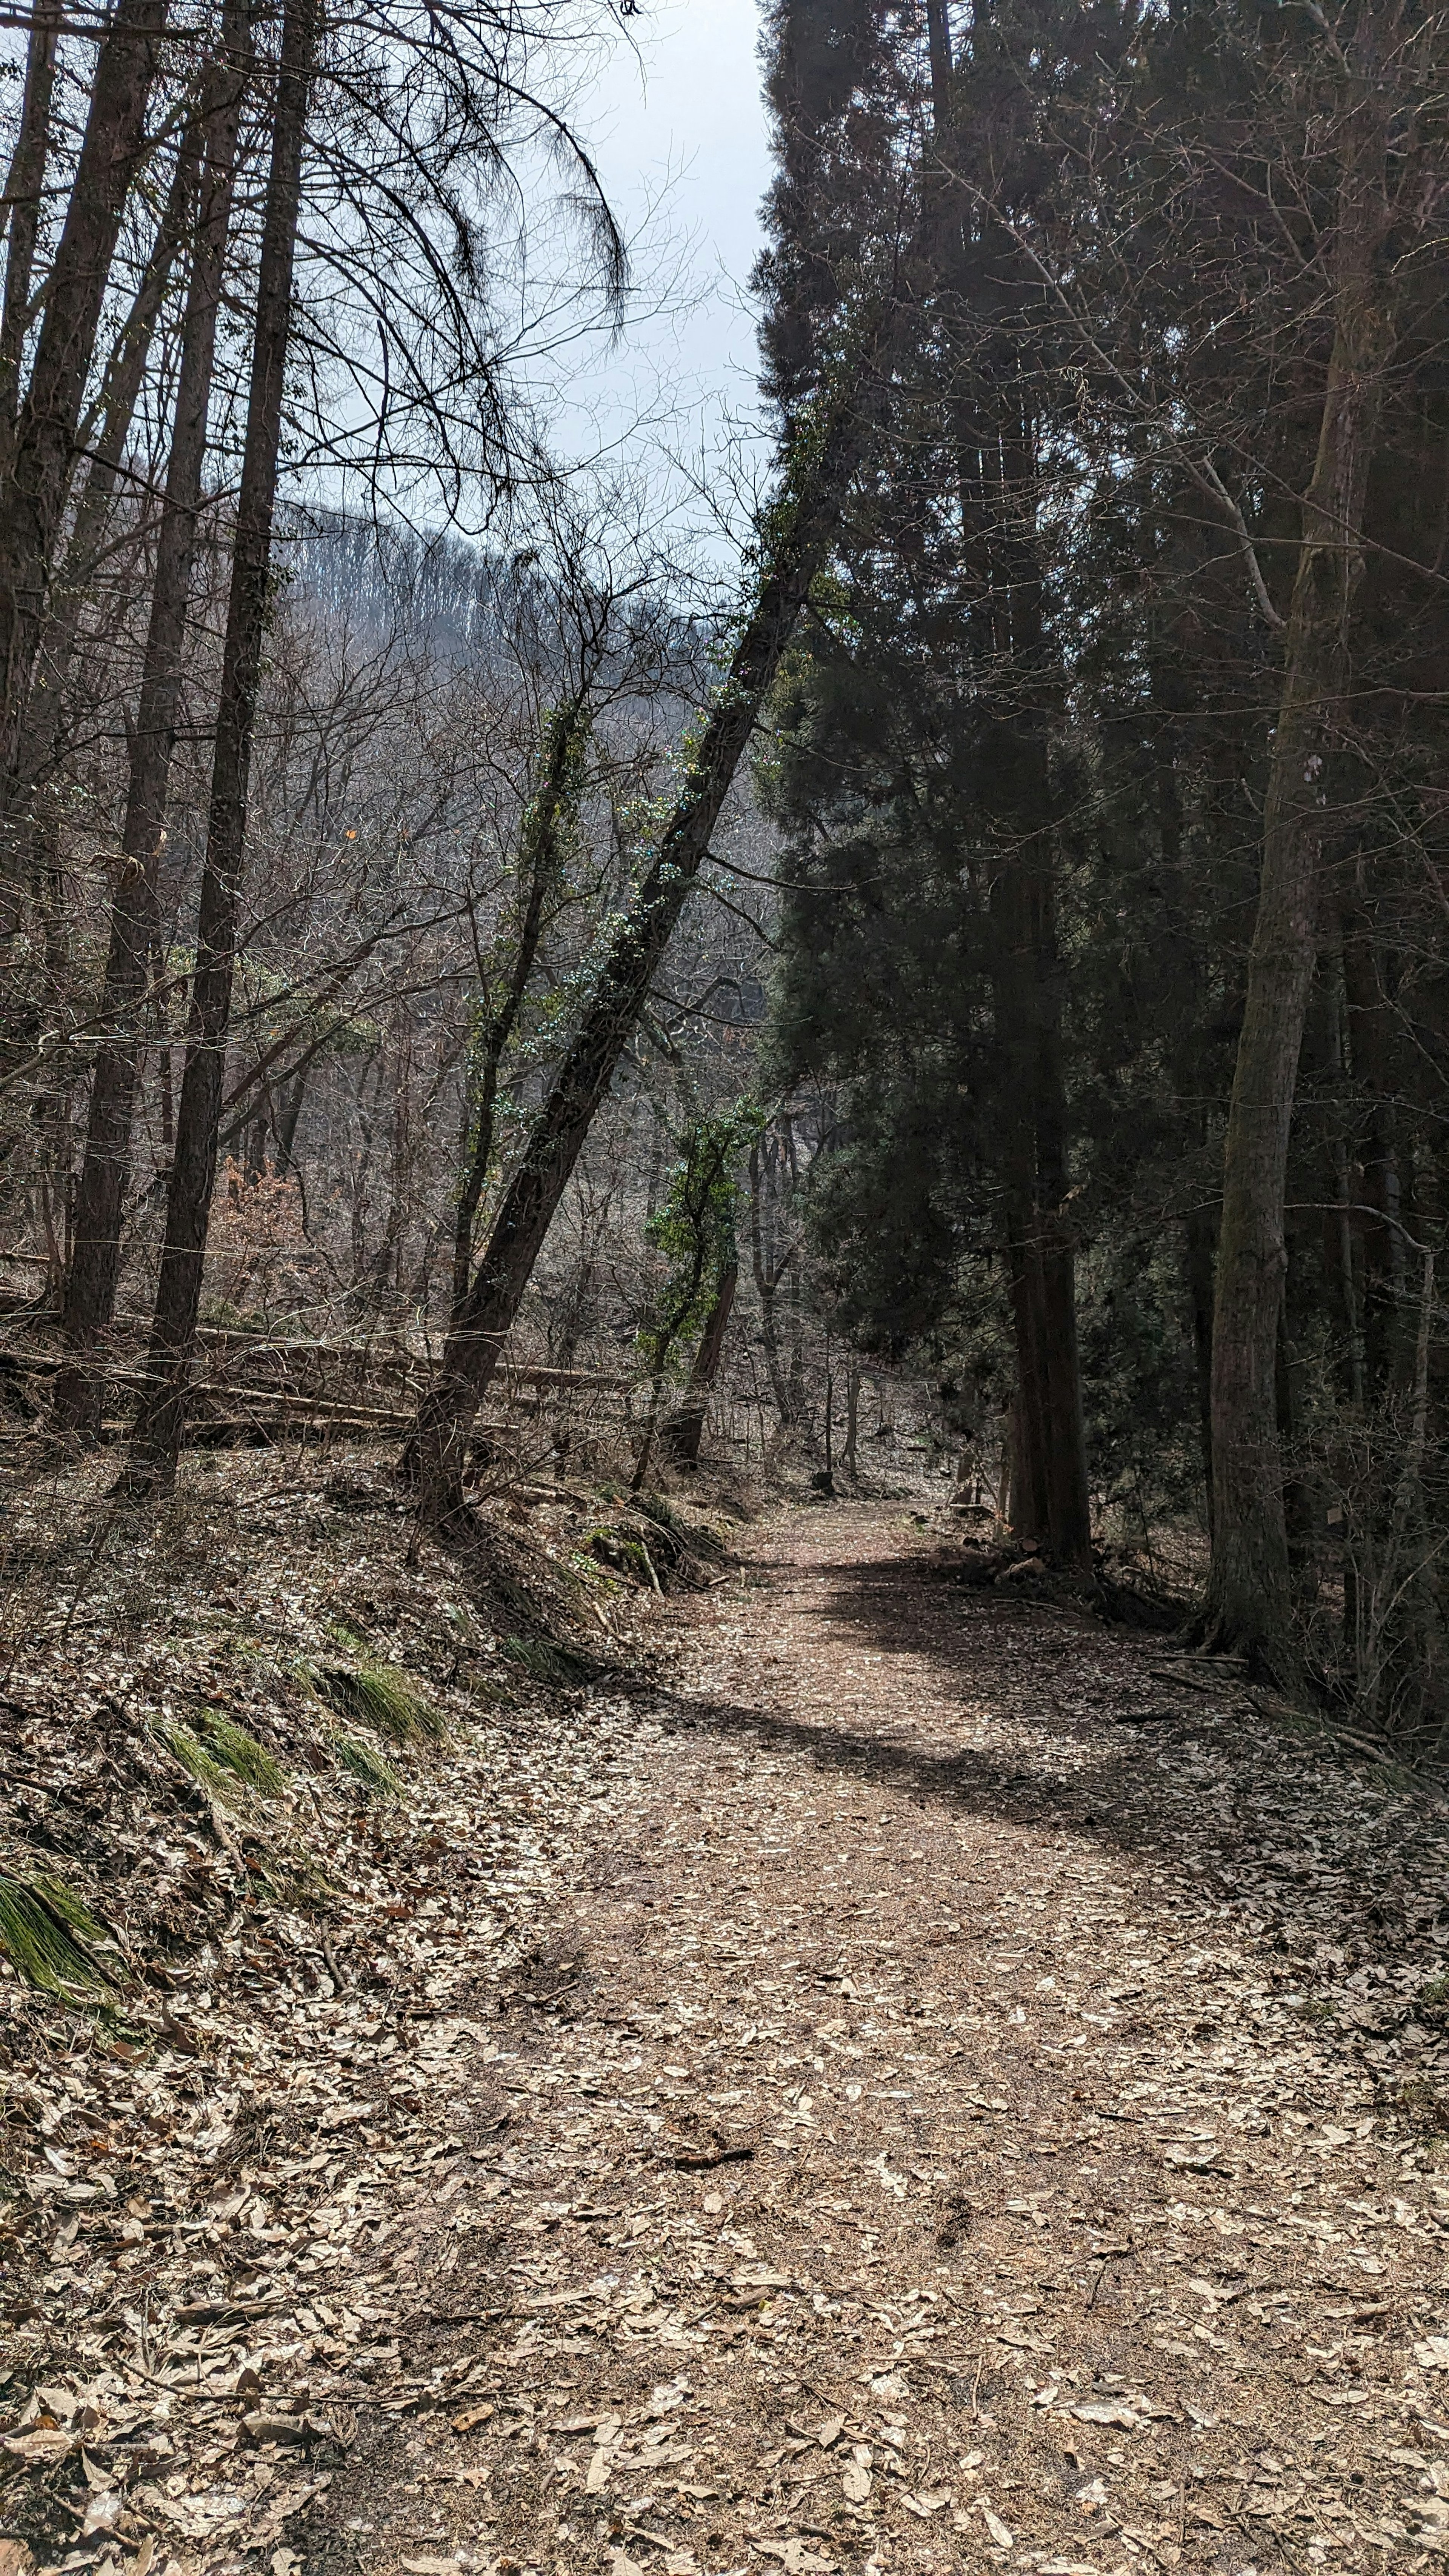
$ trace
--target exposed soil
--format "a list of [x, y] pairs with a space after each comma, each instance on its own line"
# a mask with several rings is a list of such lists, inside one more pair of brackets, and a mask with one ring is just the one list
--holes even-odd
[[1056, 1608], [956, 1587], [898, 1513], [822, 1509], [759, 1532], [742, 1581], [687, 1614], [677, 1686], [638, 1714], [560, 1924], [487, 2068], [511, 2107], [506, 2143], [420, 2194], [413, 2253], [422, 2318], [413, 2367], [446, 2373], [430, 2409], [363, 2417], [326, 2513], [366, 2567], [697, 2568], [1090, 2568], [1422, 2565], [1449, 2532], [1449, 2332], [1436, 2136], [1445, 1815], [1275, 1739], [1212, 1676], [1161, 1680], [1163, 1653]]
[[[1035, 2570], [1420, 2566], [1449, 2549], [1449, 2292], [1444, 2279], [1447, 1810], [1259, 1719], [1231, 1678], [1011, 1584], [970, 1587], [897, 1505], [784, 1512], [748, 1535], [743, 1570], [690, 1601], [648, 1599], [654, 1677], [581, 1686], [545, 1714], [499, 1711], [429, 1791], [428, 1884], [383, 1987], [330, 1960], [275, 2030], [266, 2100], [238, 2042], [168, 2064], [123, 2081], [177, 2130], [154, 2162], [193, 2157], [162, 2223], [142, 2199], [117, 2274], [163, 2232], [193, 2263], [192, 2297], [159, 2326], [134, 2273], [118, 2279], [96, 2355], [128, 2355], [130, 2414], [107, 2423], [123, 2362], [62, 2370], [10, 2444], [100, 2515], [54, 2567], [436, 2575], [461, 2570]], [[51, 2246], [45, 2292], [81, 2297], [82, 2208]], [[241, 2290], [197, 2296], [198, 2266], [236, 2267]], [[225, 2130], [215, 2103], [224, 2082], [251, 2092]], [[47, 2189], [84, 2200], [64, 2154]]]

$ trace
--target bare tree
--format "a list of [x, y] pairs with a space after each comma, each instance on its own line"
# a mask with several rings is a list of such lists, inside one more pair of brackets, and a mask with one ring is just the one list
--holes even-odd
[[[144, 125], [167, 17], [168, 0], [119, 0], [100, 49], [90, 106], [60, 241], [45, 284], [43, 315], [27, 382], [0, 460], [0, 793], [13, 806], [20, 737], [55, 558], [77, 459], [77, 434], [111, 267], [130, 189], [149, 148]], [[24, 901], [13, 815], [7, 811], [0, 855], [0, 940], [12, 936]], [[22, 245], [12, 232], [11, 259]]]
[[268, 613], [270, 572], [306, 120], [320, 27], [320, 0], [289, 0], [283, 24], [256, 303], [246, 438], [239, 496], [188, 1035], [145, 1395], [133, 1438], [126, 1479], [135, 1490], [169, 1489], [175, 1474], [200, 1301], [202, 1270], [213, 1188], [240, 915], [252, 738]]
[[207, 440], [207, 424], [249, 44], [245, 12], [234, 0], [223, 30], [223, 52], [208, 87], [204, 115], [206, 142], [182, 340], [169, 465], [162, 509], [137, 717], [132, 738], [129, 789], [113, 900], [102, 1009], [107, 1024], [93, 1072], [84, 1163], [76, 1199], [63, 1317], [67, 1358], [57, 1378], [53, 1410], [61, 1426], [93, 1432], [99, 1423], [101, 1384], [91, 1359], [114, 1311], [144, 993], [158, 932], [156, 883], [179, 706], [186, 624]]

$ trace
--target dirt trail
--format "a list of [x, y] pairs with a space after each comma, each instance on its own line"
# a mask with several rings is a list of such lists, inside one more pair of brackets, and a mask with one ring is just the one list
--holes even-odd
[[1071, 1612], [948, 1580], [899, 1511], [819, 1509], [756, 1531], [746, 1572], [697, 1607], [680, 1633], [677, 1685], [606, 1709], [616, 1753], [583, 1868], [521, 1975], [485, 2067], [470, 2151], [435, 2169], [407, 2222], [409, 2412], [364, 2407], [306, 2558], [343, 2544], [363, 2569], [815, 2570], [1224, 2568], [1423, 2566], [1449, 2548], [1449, 2335], [1439, 2154], [1445, 1812], [1273, 1739], [1231, 1694], [1164, 1678], [1161, 1641], [1123, 1640]]

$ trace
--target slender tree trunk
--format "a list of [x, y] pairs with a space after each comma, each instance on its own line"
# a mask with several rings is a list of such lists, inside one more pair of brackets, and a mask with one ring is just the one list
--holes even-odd
[[420, 1406], [416, 1437], [422, 1518], [437, 1532], [462, 1522], [461, 1469], [471, 1425], [527, 1286], [559, 1200], [645, 1002], [679, 915], [708, 851], [721, 808], [813, 579], [838, 530], [844, 495], [872, 415], [859, 404], [859, 382], [832, 386], [795, 448], [786, 496], [771, 510], [756, 597], [724, 681], [696, 743], [654, 857], [605, 957], [593, 994], [503, 1198], [471, 1287], [450, 1331], [438, 1379]]
[[275, 1169], [278, 1177], [285, 1177], [294, 1170], [297, 1131], [307, 1086], [309, 1067], [305, 1064], [291, 1083], [278, 1127]]
[[188, 1033], [148, 1372], [126, 1478], [134, 1490], [168, 1489], [174, 1480], [193, 1353], [216, 1161], [242, 888], [252, 736], [269, 606], [271, 553], [306, 119], [320, 23], [320, 0], [289, 0], [284, 19], [259, 272], [247, 422], [224, 652]]
[[1004, 862], [993, 902], [995, 1018], [1003, 1065], [1001, 1166], [1018, 1389], [1010, 1523], [1016, 1534], [1040, 1544], [1065, 1563], [1086, 1564], [1090, 1557], [1090, 1521], [1076, 1331], [1074, 1249], [1066, 1217], [1065, 1098], [1054, 996], [1057, 976], [1049, 855], [1037, 861], [1027, 845]]
[[[1362, 568], [1361, 521], [1393, 332], [1380, 255], [1387, 226], [1385, 106], [1370, 61], [1359, 73], [1331, 253], [1336, 323], [1313, 476], [1304, 502], [1298, 560], [1284, 639], [1284, 670], [1266, 788], [1261, 878], [1226, 1139], [1213, 1335], [1213, 1552], [1200, 1632], [1213, 1647], [1246, 1653], [1252, 1666], [1287, 1684], [1298, 1672], [1276, 1413], [1275, 1360], [1285, 1269], [1284, 1196], [1297, 1070], [1317, 951], [1322, 773], [1333, 746], [1346, 674], [1346, 632]], [[1375, 42], [1371, 11], [1359, 21], [1366, 52]]]
[[11, 459], [18, 418], [23, 348], [29, 322], [34, 261], [47, 162], [59, 23], [59, 11], [36, 8], [27, 47], [26, 76], [17, 138], [5, 184], [8, 241], [3, 310], [0, 314], [0, 458]]
[[1215, 1224], [1212, 1211], [1206, 1208], [1191, 1209], [1185, 1221], [1185, 1263], [1191, 1318], [1198, 1410], [1199, 1440], [1204, 1472], [1204, 1489], [1207, 1525], [1211, 1528], [1212, 1488], [1212, 1338]]
[[549, 897], [559, 878], [568, 819], [575, 799], [571, 792], [589, 719], [581, 698], [552, 711], [546, 725], [540, 783], [526, 815], [520, 839], [518, 878], [527, 891], [509, 982], [501, 1007], [484, 1019], [478, 1062], [471, 1068], [469, 1140], [454, 1229], [451, 1314], [455, 1319], [464, 1307], [471, 1278], [475, 1226], [493, 1154], [497, 1099], [503, 1061], [528, 993]]
[[[194, 217], [200, 155], [199, 120], [184, 132], [149, 260], [112, 354], [95, 408], [97, 421], [94, 450], [49, 597], [36, 652], [13, 771], [6, 792], [13, 879], [22, 905], [53, 869], [59, 841], [59, 817], [43, 789], [60, 764], [70, 733], [69, 687], [79, 647], [82, 612], [104, 538], [156, 330], [175, 264]], [[12, 907], [7, 917], [9, 930], [17, 927], [20, 914]]]
[[[994, 319], [975, 309], [959, 195], [950, 184], [949, 165], [957, 151], [977, 148], [957, 123], [950, 23], [945, 0], [927, 0], [934, 163], [927, 176], [928, 241], [944, 287], [941, 316], [958, 377], [952, 412], [963, 535], [982, 593], [966, 624], [985, 665], [981, 685], [995, 694], [1004, 846], [991, 905], [996, 944], [994, 1009], [1003, 1058], [1001, 1175], [1018, 1382], [1016, 1471], [1012, 1478], [1011, 1526], [1069, 1564], [1090, 1562], [1090, 1521], [1075, 1309], [1075, 1252], [1068, 1220], [1068, 1124], [1060, 1037], [1061, 977], [1055, 926], [1055, 802], [1047, 725], [1061, 686], [1046, 632], [1040, 559], [1035, 422], [1012, 325], [1024, 304], [1015, 249], [1001, 230], [993, 246]], [[983, 349], [982, 325], [991, 319], [991, 342]]]
[[793, 1244], [780, 1261], [774, 1261], [773, 1227], [767, 1245], [765, 1219], [765, 1182], [768, 1172], [773, 1197], [774, 1161], [767, 1162], [759, 1143], [751, 1147], [749, 1163], [751, 1256], [753, 1274], [760, 1305], [761, 1337], [769, 1380], [781, 1429], [793, 1428], [797, 1418], [781, 1357], [775, 1305], [778, 1288], [795, 1254]]
[[156, 885], [180, 699], [185, 634], [207, 441], [207, 424], [246, 69], [246, 17], [232, 0], [223, 58], [208, 89], [206, 146], [169, 457], [118, 873], [114, 892], [103, 1001], [107, 1024], [93, 1072], [85, 1155], [76, 1202], [63, 1322], [67, 1356], [55, 1384], [57, 1423], [93, 1436], [99, 1423], [101, 1385], [94, 1361], [97, 1344], [112, 1323], [119, 1270], [122, 1221], [149, 962], [158, 939]]
[[17, 877], [12, 795], [22, 727], [50, 580], [76, 462], [77, 432], [103, 304], [130, 186], [147, 148], [145, 118], [166, 21], [168, 0], [119, 0], [102, 46], [63, 230], [51, 269], [39, 335], [0, 485], [0, 773], [7, 799], [5, 843], [0, 853], [0, 937], [11, 931], [25, 892]]
[[697, 1466], [710, 1398], [716, 1384], [738, 1283], [738, 1262], [731, 1259], [721, 1272], [713, 1304], [707, 1317], [681, 1404], [665, 1425], [665, 1440], [672, 1456], [682, 1465]]
[[858, 1362], [852, 1354], [847, 1363], [846, 1398], [846, 1436], [841, 1455], [842, 1468], [852, 1483], [858, 1482], [858, 1463], [857, 1452], [859, 1403], [861, 1374]]

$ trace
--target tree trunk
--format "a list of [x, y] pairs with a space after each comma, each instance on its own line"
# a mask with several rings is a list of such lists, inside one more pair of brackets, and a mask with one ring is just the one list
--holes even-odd
[[989, 303], [982, 304], [948, 164], [959, 146], [969, 154], [978, 144], [958, 126], [949, 15], [944, 0], [927, 0], [934, 165], [928, 172], [929, 243], [943, 288], [941, 321], [959, 378], [951, 413], [964, 541], [980, 594], [968, 621], [983, 662], [981, 686], [992, 697], [1003, 845], [991, 901], [995, 1027], [1003, 1058], [1001, 1175], [1018, 1385], [1010, 1526], [1068, 1564], [1090, 1561], [1090, 1521], [1075, 1309], [1075, 1255], [1066, 1209], [1069, 1192], [1067, 1113], [1060, 1035], [1061, 981], [1055, 922], [1056, 816], [1047, 726], [1062, 685], [1046, 630], [1040, 557], [1037, 426], [1015, 329], [1034, 292], [1021, 286], [1019, 255], [1000, 226], [991, 244]]
[[101, 549], [155, 334], [175, 264], [194, 219], [200, 151], [199, 119], [184, 132], [147, 265], [112, 353], [96, 405], [97, 423], [92, 458], [51, 588], [35, 655], [12, 775], [4, 789], [14, 896], [0, 934], [16, 930], [24, 906], [54, 867], [59, 840], [59, 814], [41, 792], [59, 764], [70, 737], [71, 713], [67, 693], [76, 657], [83, 607]]
[[1212, 1210], [1197, 1207], [1189, 1212], [1185, 1222], [1185, 1263], [1190, 1307], [1198, 1408], [1199, 1440], [1204, 1472], [1205, 1517], [1210, 1531], [1212, 1503], [1212, 1332], [1214, 1284], [1214, 1226]]
[[271, 554], [305, 130], [320, 18], [319, 0], [288, 0], [283, 27], [259, 270], [247, 421], [225, 641], [188, 1033], [148, 1371], [125, 1481], [135, 1490], [169, 1489], [175, 1475], [193, 1352], [216, 1162], [242, 885], [252, 738], [268, 614]]
[[47, 161], [60, 13], [36, 8], [27, 47], [26, 76], [17, 138], [5, 185], [8, 242], [3, 311], [0, 315], [0, 458], [10, 459], [18, 417], [22, 353], [29, 319], [34, 261]]
[[774, 1161], [766, 1161], [765, 1152], [758, 1143], [751, 1147], [749, 1162], [752, 1271], [760, 1304], [761, 1337], [768, 1374], [781, 1430], [794, 1428], [797, 1416], [782, 1363], [774, 1305], [779, 1285], [795, 1255], [793, 1244], [778, 1263], [773, 1258], [773, 1227], [767, 1248], [764, 1218], [764, 1181], [768, 1172], [773, 1196]]
[[795, 445], [785, 491], [766, 524], [758, 589], [726, 677], [695, 745], [650, 868], [619, 926], [585, 1013], [503, 1198], [473, 1282], [450, 1330], [438, 1379], [419, 1407], [415, 1449], [422, 1519], [439, 1534], [463, 1522], [462, 1463], [474, 1415], [495, 1369], [561, 1196], [649, 993], [684, 902], [706, 857], [721, 808], [809, 588], [837, 532], [846, 487], [864, 440], [867, 416], [858, 403], [858, 377], [831, 389]]
[[1011, 1305], [1017, 1364], [1016, 1451], [1010, 1514], [1014, 1534], [1040, 1544], [1064, 1563], [1086, 1564], [1090, 1557], [1090, 1519], [1076, 1331], [1074, 1251], [1064, 1209], [1066, 1196], [1065, 1101], [1055, 1000], [1057, 972], [1049, 850], [1026, 844], [1005, 860], [993, 895], [992, 916], [996, 939], [994, 1014], [1004, 1069], [1001, 1158]]
[[106, 1027], [93, 1072], [85, 1155], [76, 1203], [63, 1321], [67, 1357], [56, 1380], [56, 1422], [93, 1437], [98, 1427], [101, 1389], [93, 1354], [112, 1321], [119, 1270], [122, 1221], [149, 962], [158, 938], [156, 886], [180, 696], [185, 633], [207, 440], [207, 423], [246, 68], [247, 27], [243, 13], [233, 4], [225, 34], [225, 54], [209, 85], [206, 150], [185, 318], [169, 461], [151, 602], [103, 996]]
[[[1289, 1684], [1298, 1672], [1276, 1415], [1275, 1360], [1285, 1269], [1284, 1196], [1297, 1070], [1316, 956], [1323, 767], [1332, 748], [1346, 673], [1346, 631], [1362, 568], [1361, 519], [1393, 333], [1379, 257], [1387, 226], [1385, 105], [1370, 62], [1359, 75], [1331, 255], [1335, 327], [1313, 476], [1304, 502], [1298, 559], [1284, 638], [1284, 667], [1266, 791], [1260, 887], [1226, 1138], [1213, 1334], [1213, 1550], [1200, 1633], [1214, 1649], [1245, 1653], [1253, 1669]], [[1359, 20], [1365, 53], [1375, 41], [1371, 11]]]
[[859, 1404], [861, 1374], [858, 1362], [852, 1354], [847, 1363], [846, 1398], [846, 1436], [841, 1455], [842, 1469], [853, 1484], [858, 1481], [858, 1460], [857, 1453]]
[[478, 1060], [470, 1068], [470, 1134], [454, 1229], [451, 1317], [455, 1320], [463, 1310], [471, 1278], [475, 1225], [493, 1154], [497, 1099], [503, 1061], [528, 992], [543, 928], [547, 898], [559, 879], [567, 820], [576, 799], [575, 782], [588, 719], [583, 697], [550, 712], [545, 728], [541, 780], [523, 822], [517, 875], [527, 894], [508, 985], [501, 1008], [485, 1018]]
[[[50, 580], [76, 462], [78, 425], [109, 276], [131, 182], [147, 150], [145, 121], [169, 0], [119, 0], [102, 46], [62, 234], [53, 261], [31, 372], [4, 465], [0, 512], [0, 778], [11, 800], [22, 727]], [[14, 813], [7, 809], [4, 848], [0, 855], [0, 937], [11, 931], [24, 894], [17, 877]]]
[[710, 1397], [716, 1383], [738, 1282], [738, 1263], [732, 1260], [721, 1272], [712, 1309], [707, 1317], [681, 1404], [665, 1425], [664, 1438], [671, 1454], [682, 1466], [697, 1467]]

